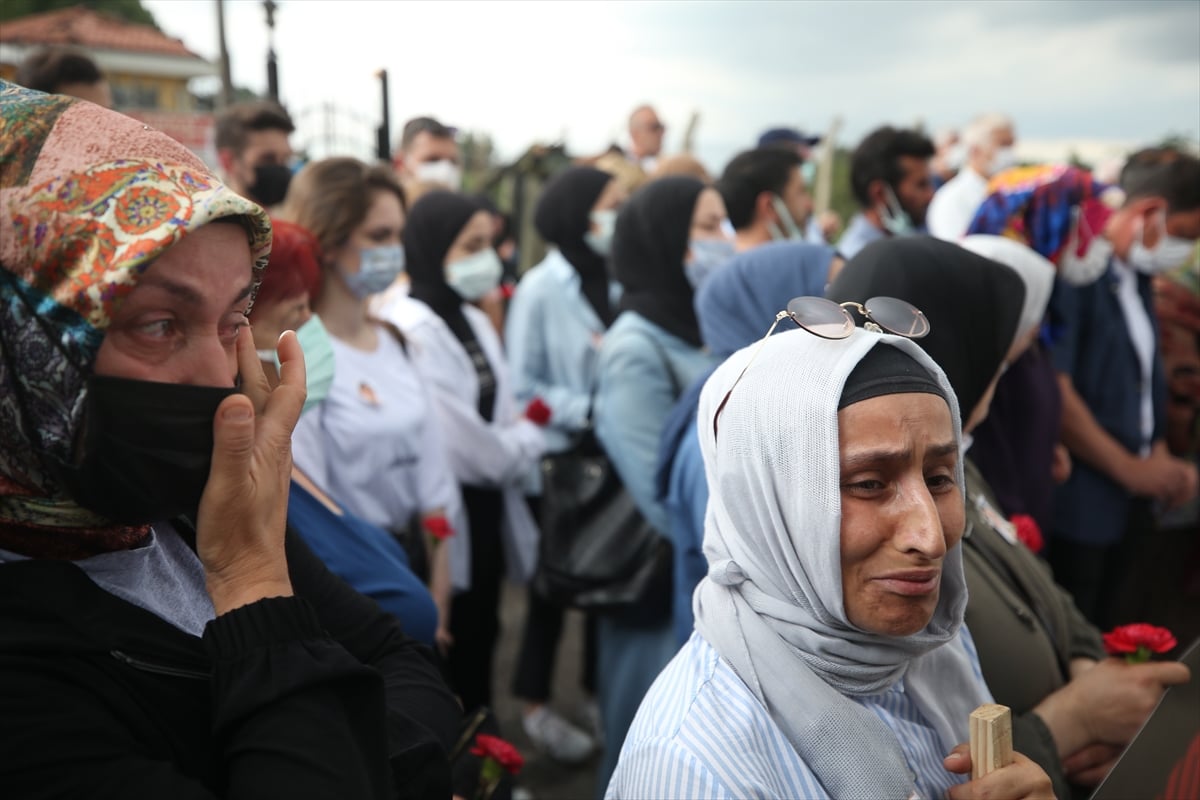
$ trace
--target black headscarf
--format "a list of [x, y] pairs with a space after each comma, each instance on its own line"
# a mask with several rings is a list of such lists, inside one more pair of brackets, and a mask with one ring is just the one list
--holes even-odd
[[604, 257], [597, 253], [583, 241], [590, 224], [590, 212], [605, 188], [614, 179], [611, 174], [589, 167], [572, 167], [560, 173], [547, 183], [538, 201], [534, 216], [535, 227], [544, 240], [556, 246], [581, 277], [581, 291], [606, 327], [612, 322], [613, 315], [609, 297], [609, 278]]
[[448, 326], [463, 346], [475, 366], [479, 383], [479, 410], [482, 417], [490, 422], [493, 417], [495, 401], [495, 375], [462, 309], [464, 300], [445, 280], [445, 257], [458, 235], [475, 214], [487, 208], [478, 200], [448, 191], [435, 191], [422, 196], [412, 207], [408, 216], [404, 237], [406, 267], [410, 280], [410, 295], [428, 305]]
[[618, 216], [613, 244], [612, 259], [616, 278], [623, 288], [620, 309], [635, 311], [672, 334], [698, 347], [703, 345], [693, 307], [693, 291], [685, 276], [684, 263], [695, 206], [704, 184], [693, 177], [673, 176], [652, 181], [633, 194]]
[[971, 414], [995, 376], [1014, 339], [1025, 294], [1024, 284], [1014, 270], [947, 242], [923, 236], [884, 239], [869, 245], [847, 263], [826, 293], [834, 301], [864, 303], [873, 296], [888, 296], [905, 300], [924, 312], [930, 323], [930, 335], [916, 341], [944, 371], [957, 396], [964, 422]]

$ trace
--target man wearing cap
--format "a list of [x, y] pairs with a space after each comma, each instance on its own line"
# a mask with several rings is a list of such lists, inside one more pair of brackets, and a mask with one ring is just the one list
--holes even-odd
[[[813, 148], [822, 141], [820, 136], [810, 135], [797, 129], [783, 127], [766, 130], [758, 139], [758, 148], [777, 148], [793, 151], [802, 159], [800, 170], [802, 179], [809, 195], [815, 185], [816, 169]], [[841, 217], [834, 211], [828, 210], [818, 214], [809, 214], [804, 228], [804, 240], [816, 244], [826, 244], [831, 242], [842, 223]]]

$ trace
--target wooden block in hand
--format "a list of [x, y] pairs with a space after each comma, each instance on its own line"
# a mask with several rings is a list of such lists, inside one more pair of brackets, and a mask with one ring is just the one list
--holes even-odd
[[970, 714], [970, 750], [972, 762], [972, 779], [976, 779], [1012, 763], [1013, 758], [1012, 739], [1012, 721], [1010, 708], [996, 704], [983, 704]]

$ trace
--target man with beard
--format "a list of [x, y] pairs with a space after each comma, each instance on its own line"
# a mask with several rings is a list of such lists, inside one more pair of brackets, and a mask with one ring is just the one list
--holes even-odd
[[885, 237], [924, 232], [926, 214], [933, 196], [930, 165], [935, 149], [931, 141], [920, 132], [885, 126], [870, 133], [858, 146], [852, 156], [851, 169], [851, 189], [861, 209], [851, 220], [837, 247], [839, 254], [848, 260], [869, 243]]

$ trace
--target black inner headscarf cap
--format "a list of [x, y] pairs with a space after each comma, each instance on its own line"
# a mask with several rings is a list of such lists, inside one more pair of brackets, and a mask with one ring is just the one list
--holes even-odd
[[411, 294], [441, 313], [439, 306], [451, 304], [456, 308], [464, 301], [445, 281], [444, 264], [447, 253], [462, 230], [475, 214], [486, 209], [477, 199], [447, 191], [435, 191], [422, 196], [412, 207], [408, 215], [404, 237], [406, 267], [411, 283]]
[[410, 279], [410, 295], [428, 305], [447, 325], [466, 351], [475, 367], [479, 384], [478, 410], [483, 420], [492, 421], [495, 407], [495, 373], [462, 310], [464, 299], [445, 282], [444, 262], [449, 249], [468, 222], [477, 213], [488, 209], [477, 199], [447, 191], [435, 191], [421, 197], [409, 212], [404, 239], [406, 266]]
[[963, 418], [968, 419], [997, 373], [1014, 339], [1026, 290], [1020, 277], [1010, 268], [948, 242], [922, 236], [884, 239], [869, 245], [847, 263], [827, 291], [827, 297], [838, 302], [853, 301], [863, 303], [874, 296], [889, 296], [904, 300], [923, 311], [932, 326], [929, 335], [916, 341], [943, 370], [957, 397]]
[[838, 410], [862, 401], [890, 394], [919, 393], [932, 394], [948, 400], [945, 392], [934, 376], [910, 355], [895, 347], [887, 344], [880, 344], [872, 348], [859, 362], [847, 378], [838, 405]]
[[590, 226], [590, 212], [607, 185], [614, 179], [611, 174], [589, 167], [570, 167], [557, 175], [546, 184], [536, 206], [534, 217], [535, 227], [544, 240], [556, 246], [580, 276], [582, 293], [606, 327], [612, 322], [613, 314], [609, 297], [609, 277], [604, 257], [598, 254], [583, 240]]
[[613, 244], [612, 260], [616, 279], [623, 287], [620, 309], [634, 311], [674, 335], [697, 347], [703, 346], [698, 324], [693, 308], [693, 291], [685, 276], [683, 263], [687, 250], [692, 219], [698, 197], [705, 187], [699, 179], [683, 176], [671, 176], [651, 181], [633, 194], [618, 217]]

